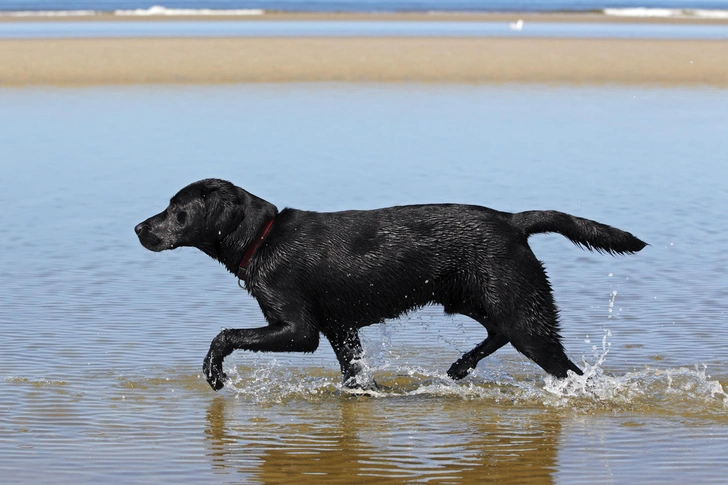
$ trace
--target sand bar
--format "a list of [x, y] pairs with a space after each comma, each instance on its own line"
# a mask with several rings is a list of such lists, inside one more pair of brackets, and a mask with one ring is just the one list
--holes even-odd
[[512, 83], [700, 85], [728, 87], [728, 42], [697, 40], [546, 39], [478, 38], [367, 38], [164, 38], [0, 40], [0, 85], [11, 86], [34, 85], [59, 85], [76, 86], [106, 84], [162, 83], [189, 84], [264, 82], [341, 82]]
[[[0, 86], [59, 85], [75, 86], [108, 84], [162, 83], [189, 84], [264, 82], [391, 82], [510, 83], [701, 85], [728, 87], [728, 41], [708, 40], [638, 40], [618, 39], [378, 37], [334, 38], [241, 38], [0, 39]], [[408, 21], [466, 21], [509, 22], [519, 19], [529, 22], [615, 22], [716, 24], [728, 22], [720, 19], [632, 19], [593, 13], [520, 14], [516, 13], [305, 14], [267, 13], [263, 15], [236, 17], [205, 17], [204, 20], [232, 20], [246, 22], [265, 20], [341, 21], [345, 20]], [[63, 21], [192, 20], [188, 17], [163, 16], [135, 17], [96, 15], [91, 17], [31, 18], [0, 17], [0, 22]]]

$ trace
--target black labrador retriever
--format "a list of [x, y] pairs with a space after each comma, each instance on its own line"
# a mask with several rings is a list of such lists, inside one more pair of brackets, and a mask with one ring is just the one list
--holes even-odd
[[454, 363], [447, 372], [452, 379], [463, 379], [482, 359], [509, 343], [553, 376], [564, 378], [569, 370], [581, 376], [582, 372], [566, 355], [560, 339], [558, 313], [544, 268], [526, 243], [531, 234], [555, 232], [588, 249], [612, 254], [638, 252], [647, 245], [631, 234], [597, 222], [554, 211], [502, 212], [479, 206], [448, 204], [399, 206], [374, 210], [321, 213], [286, 208], [279, 212], [274, 205], [224, 180], [204, 179], [182, 189], [171, 199], [169, 208], [134, 227], [142, 245], [153, 252], [185, 246], [196, 247], [218, 261], [245, 282], [246, 289], [258, 302], [269, 325], [258, 329], [225, 329], [214, 338], [203, 364], [204, 375], [214, 391], [222, 388], [226, 379], [222, 366], [224, 358], [237, 349], [280, 352], [315, 352], [321, 333], [329, 340], [340, 364], [345, 386], [364, 389], [373, 385], [360, 377], [362, 349], [357, 330], [432, 303], [443, 305], [445, 313], [467, 315], [486, 327], [488, 337]]

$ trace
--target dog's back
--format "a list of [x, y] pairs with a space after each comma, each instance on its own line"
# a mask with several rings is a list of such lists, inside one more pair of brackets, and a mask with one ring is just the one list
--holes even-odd
[[448, 204], [401, 206], [365, 211], [348, 211], [325, 213], [285, 209], [277, 216], [275, 228], [260, 251], [260, 262], [248, 284], [255, 297], [267, 280], [275, 280], [278, 286], [291, 278], [297, 278], [289, 285], [307, 293], [306, 297], [316, 300], [325, 320], [344, 314], [356, 315], [357, 328], [399, 316], [405, 311], [432, 303], [440, 303], [449, 308], [453, 306], [450, 302], [463, 297], [461, 280], [477, 280], [484, 285], [503, 260], [508, 259], [516, 246], [525, 245], [526, 239], [520, 230], [510, 222], [511, 214], [476, 206]]

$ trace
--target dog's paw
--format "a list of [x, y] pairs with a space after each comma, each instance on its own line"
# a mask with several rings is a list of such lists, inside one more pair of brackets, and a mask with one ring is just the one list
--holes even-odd
[[343, 387], [348, 390], [359, 391], [378, 391], [379, 387], [377, 383], [372, 379], [366, 381], [357, 379], [356, 377], [350, 377], [343, 382]]
[[460, 380], [467, 376], [472, 369], [472, 367], [469, 363], [462, 360], [459, 360], [452, 365], [447, 372], [447, 374], [451, 379], [456, 380]]
[[222, 359], [215, 358], [212, 352], [209, 352], [206, 357], [203, 363], [203, 374], [211, 388], [215, 391], [218, 391], [224, 387], [227, 376], [224, 372], [222, 366]]
[[360, 381], [354, 377], [351, 377], [343, 382], [342, 390], [349, 394], [354, 395], [377, 397], [383, 396], [379, 385], [372, 379], [365, 382]]

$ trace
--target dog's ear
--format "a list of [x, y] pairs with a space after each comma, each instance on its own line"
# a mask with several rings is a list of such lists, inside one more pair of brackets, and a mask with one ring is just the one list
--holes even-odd
[[231, 184], [216, 184], [210, 183], [204, 184], [201, 188], [201, 195], [205, 208], [205, 225], [206, 239], [220, 240], [236, 230], [244, 219], [245, 215], [244, 204], [240, 192], [245, 192]]
[[207, 180], [206, 183], [201, 184], [199, 188], [202, 199], [206, 201], [211, 195], [215, 194], [221, 190], [222, 185], [219, 183], [223, 181]]
[[204, 206], [204, 234], [202, 239], [207, 243], [218, 243], [231, 236], [242, 246], [248, 245], [264, 224], [276, 216], [277, 208], [272, 204], [260, 198], [229, 182], [215, 179], [208, 179], [200, 182], [200, 196]]
[[236, 236], [240, 242], [246, 245], [253, 239], [263, 226], [277, 215], [277, 208], [272, 204], [242, 189], [235, 187], [239, 191], [231, 198], [230, 205], [234, 211], [242, 217], [237, 219], [238, 228], [236, 232]]

